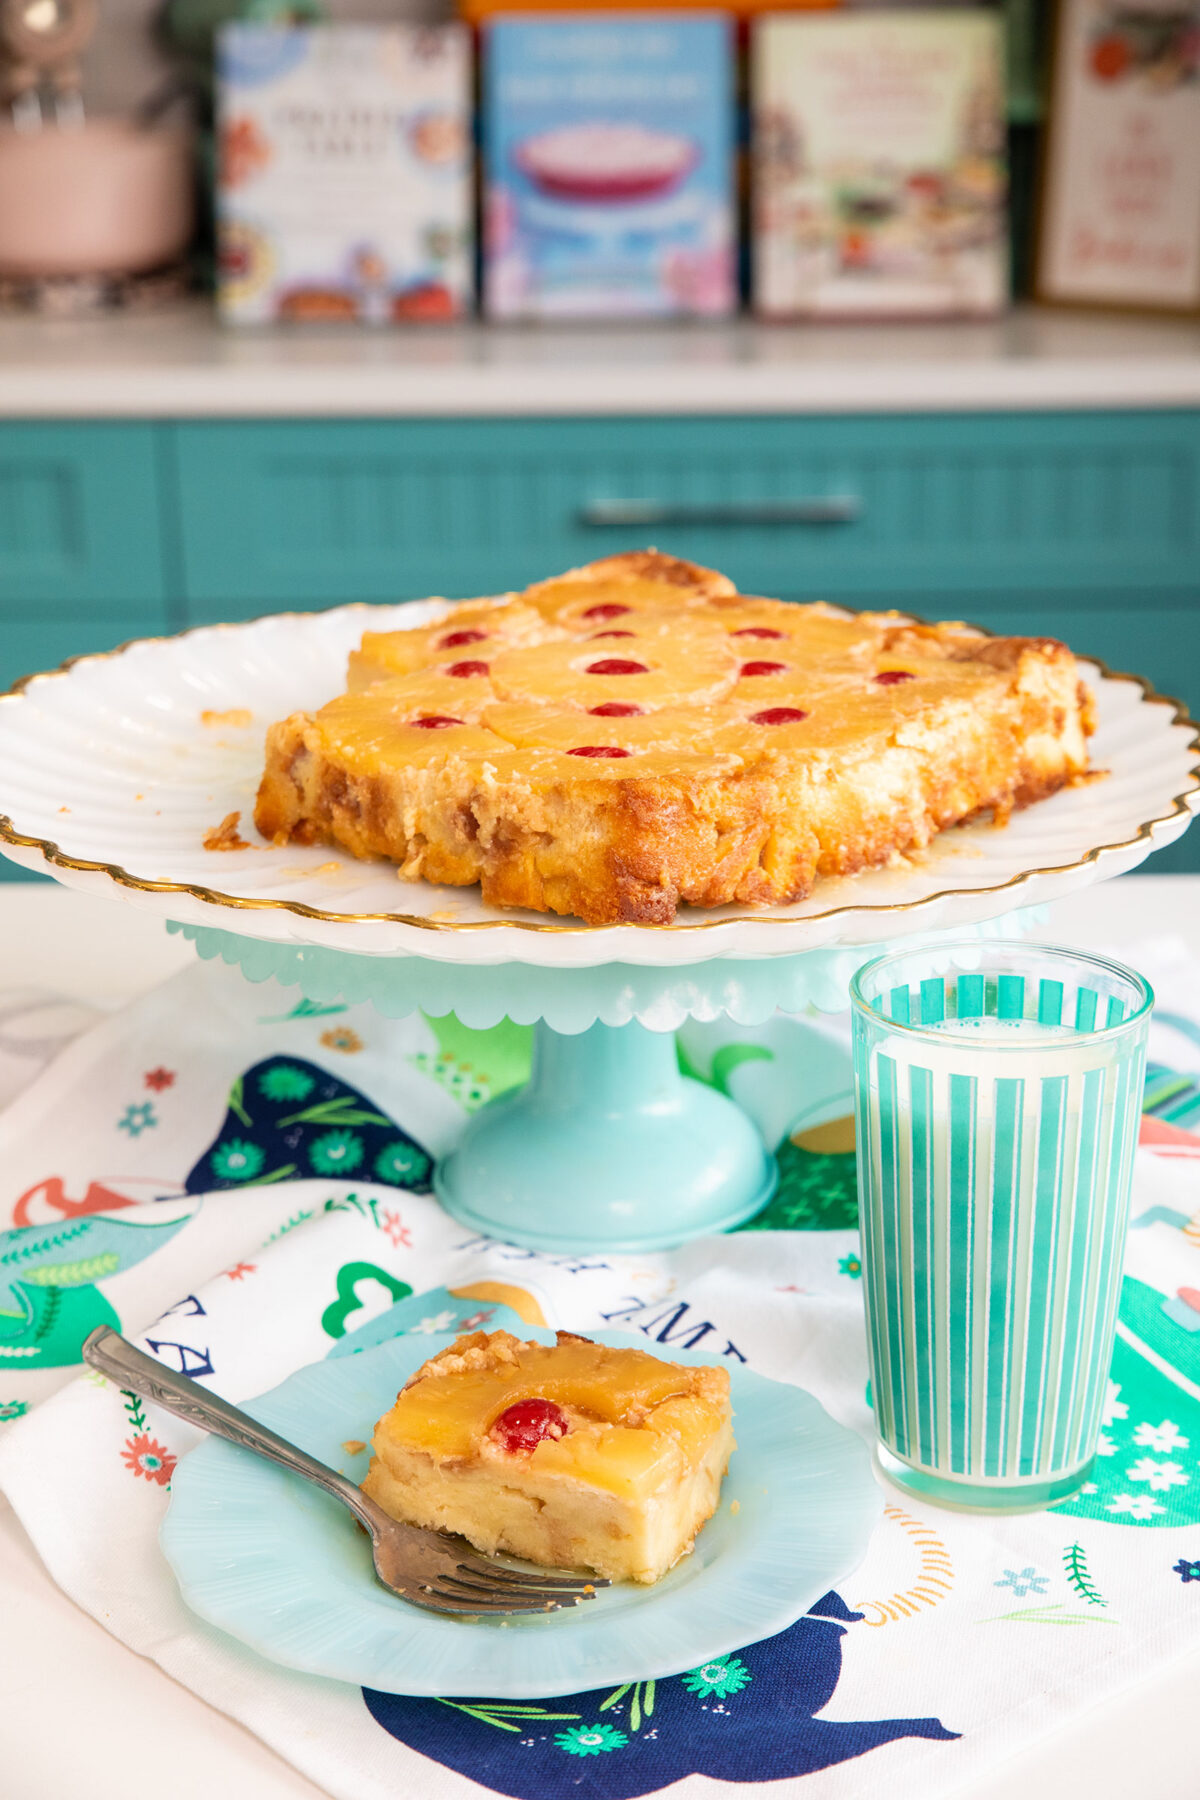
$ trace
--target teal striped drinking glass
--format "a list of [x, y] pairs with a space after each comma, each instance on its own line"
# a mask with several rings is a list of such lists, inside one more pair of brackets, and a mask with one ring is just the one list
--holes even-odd
[[973, 940], [894, 952], [861, 967], [851, 982], [862, 1263], [878, 1459], [889, 1479], [910, 1494], [973, 1510], [1025, 1512], [1065, 1499], [1086, 1481], [1095, 1452], [1112, 1349], [1153, 993], [1141, 976], [1119, 964], [1066, 949]]

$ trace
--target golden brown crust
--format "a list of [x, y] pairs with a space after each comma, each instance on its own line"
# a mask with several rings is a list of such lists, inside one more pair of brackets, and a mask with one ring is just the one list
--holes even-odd
[[568, 571], [546, 582], [536, 584], [526, 591], [531, 598], [546, 588], [570, 581], [593, 581], [605, 583], [613, 581], [652, 582], [712, 597], [736, 594], [734, 583], [720, 573], [652, 548], [639, 551], [623, 552]]
[[[732, 899], [754, 904], [775, 896], [758, 865], [768, 835], [773, 786], [767, 772], [730, 768], [661, 773], [656, 779], [608, 779], [580, 785], [563, 757], [548, 758], [534, 768], [536, 788], [527, 770], [448, 763], [427, 771], [399, 771], [396, 777], [355, 776], [323, 756], [318, 734], [305, 714], [271, 727], [255, 816], [260, 832], [277, 842], [335, 842], [359, 856], [382, 856], [398, 863], [403, 875], [451, 885], [479, 885], [488, 904], [576, 915], [591, 923], [669, 923], [681, 902], [715, 906]], [[811, 884], [811, 871], [792, 878], [788, 885]]]
[[428, 1360], [411, 1375], [401, 1391], [406, 1392], [423, 1381], [444, 1376], [495, 1371], [503, 1367], [516, 1367], [519, 1361], [520, 1340], [506, 1330], [487, 1333], [478, 1331], [459, 1337], [449, 1349]]
[[[479, 1331], [461, 1336], [446, 1350], [427, 1360], [408, 1380], [400, 1391], [405, 1394], [423, 1382], [447, 1378], [484, 1375], [510, 1375], [521, 1368], [525, 1353], [532, 1352], [540, 1362], [546, 1358], [546, 1347], [534, 1341], [523, 1341], [505, 1329], [488, 1332]], [[695, 1394], [719, 1406], [728, 1404], [730, 1389], [729, 1373], [725, 1368], [684, 1366], [651, 1356], [649, 1352], [634, 1353], [657, 1372], [670, 1369], [679, 1379], [680, 1390]], [[555, 1332], [556, 1349], [571, 1345], [587, 1346], [595, 1352], [594, 1364], [599, 1371], [616, 1362], [628, 1362], [629, 1352], [617, 1352], [582, 1334], [559, 1330]], [[635, 1405], [626, 1408], [625, 1418], [634, 1423], [642, 1409]]]
[[[580, 917], [590, 924], [671, 922], [679, 906], [784, 904], [807, 896], [818, 879], [876, 867], [927, 845], [940, 830], [990, 811], [998, 821], [1084, 775], [1094, 707], [1070, 651], [1053, 638], [993, 638], [960, 624], [921, 626], [896, 614], [847, 616], [831, 608], [686, 592], [682, 613], [660, 603], [662, 564], [670, 562], [695, 583], [712, 573], [641, 551], [543, 585], [541, 634], [516, 646], [500, 631], [449, 652], [401, 642], [394, 653], [401, 666], [424, 657], [418, 670], [272, 726], [256, 812], [258, 829], [277, 842], [337, 842], [357, 855], [390, 857], [404, 878], [480, 887], [487, 903]], [[634, 656], [640, 688], [605, 663]], [[534, 589], [516, 599], [525, 631]], [[613, 707], [614, 696], [638, 693], [644, 705]], [[585, 573], [604, 601], [589, 607]], [[467, 669], [446, 666], [446, 654], [469, 657]], [[596, 635], [627, 640], [591, 649]], [[461, 724], [439, 729], [450, 706]], [[612, 586], [618, 566], [631, 585]]]

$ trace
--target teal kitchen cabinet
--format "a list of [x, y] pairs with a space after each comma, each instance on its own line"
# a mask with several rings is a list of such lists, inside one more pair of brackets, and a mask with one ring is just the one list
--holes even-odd
[[35, 606], [42, 617], [116, 615], [142, 608], [161, 610], [165, 592], [158, 427], [135, 424], [21, 422], [0, 426], [0, 587], [5, 613]]
[[165, 559], [160, 427], [136, 424], [21, 422], [0, 425], [0, 690], [30, 671], [53, 666], [69, 655], [109, 648], [128, 637], [172, 630], [181, 619], [181, 603], [172, 597]]
[[744, 589], [803, 599], [819, 593], [860, 603], [879, 598], [942, 614], [959, 595], [1013, 597], [1031, 588], [1087, 605], [1090, 590], [1129, 587], [1175, 596], [1200, 594], [1200, 412], [1158, 410], [1137, 412], [666, 418], [213, 422], [181, 424], [175, 436], [183, 576], [189, 620], [247, 616], [279, 606], [496, 591], [630, 545], [649, 542], [728, 571]]

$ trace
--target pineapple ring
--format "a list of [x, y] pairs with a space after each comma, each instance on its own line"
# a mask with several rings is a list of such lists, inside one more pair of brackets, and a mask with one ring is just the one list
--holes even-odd
[[735, 709], [725, 705], [713, 706], [703, 716], [683, 707], [666, 708], [636, 716], [604, 716], [569, 708], [558, 709], [532, 703], [498, 703], [485, 709], [483, 724], [513, 747], [553, 749], [569, 755], [587, 748], [621, 748], [633, 753], [646, 750], [701, 748], [718, 735], [744, 723]]
[[526, 596], [547, 621], [574, 631], [584, 631], [590, 626], [601, 629], [610, 624], [626, 624], [634, 617], [647, 611], [673, 613], [690, 612], [703, 604], [704, 595], [694, 590], [652, 580], [611, 578], [607, 580], [585, 579], [565, 579], [544, 584]]
[[803, 658], [817, 658], [827, 667], [831, 658], [855, 666], [873, 657], [880, 647], [881, 628], [860, 618], [847, 618], [817, 605], [799, 607], [785, 602], [739, 598], [737, 602], [711, 602], [698, 612], [696, 623], [711, 623], [726, 632], [744, 661], [757, 658], [798, 662]]
[[722, 712], [739, 714], [737, 722], [725, 722], [711, 737], [713, 748], [748, 759], [775, 750], [837, 751], [851, 756], [860, 745], [879, 742], [880, 731], [904, 732], [906, 718], [928, 718], [930, 706], [942, 699], [958, 704], [972, 684], [987, 685], [987, 670], [967, 671], [961, 665], [927, 660], [880, 657], [875, 667], [886, 673], [902, 668], [912, 677], [900, 683], [878, 682], [871, 668], [849, 666], [810, 678], [798, 671], [738, 679]]
[[358, 719], [371, 731], [383, 731], [430, 716], [450, 717], [475, 725], [495, 696], [491, 682], [486, 676], [454, 678], [433, 671], [422, 671], [374, 684], [366, 691], [342, 695], [328, 703], [317, 716], [334, 724], [345, 714], [347, 724]]
[[550, 627], [533, 607], [502, 601], [458, 604], [452, 615], [430, 627], [386, 632], [364, 632], [360, 649], [350, 653], [347, 683], [352, 691], [360, 691], [378, 681], [411, 674], [421, 669], [452, 664], [455, 660], [474, 659], [487, 661], [499, 649], [546, 640]]
[[[619, 640], [672, 637], [681, 633], [680, 610], [660, 607], [630, 609], [601, 617], [577, 619], [570, 626], [570, 636], [577, 643], [615, 643]], [[729, 638], [729, 630], [723, 621], [705, 618], [697, 607], [688, 611], [684, 630], [688, 639], [694, 642], [725, 643]], [[614, 649], [610, 651], [599, 650], [597, 654], [634, 654]], [[568, 622], [560, 619], [560, 626]]]
[[738, 658], [722, 639], [706, 636], [681, 642], [661, 633], [634, 643], [561, 641], [503, 652], [490, 665], [490, 678], [498, 699], [577, 708], [585, 712], [604, 703], [632, 704], [647, 711], [671, 705], [706, 705], [725, 697], [737, 676]]
[[[406, 682], [379, 684], [370, 694], [346, 695], [332, 701], [315, 716], [309, 730], [318, 735], [326, 754], [337, 758], [356, 777], [384, 774], [393, 766], [398, 752], [409, 764], [426, 764], [454, 754], [472, 753], [483, 755], [503, 753], [511, 746], [478, 723], [427, 704], [424, 699], [418, 708], [407, 693], [397, 696], [384, 690], [408, 687]], [[437, 722], [424, 726], [417, 722], [421, 717]], [[482, 700], [477, 698], [473, 709], [477, 714]]]

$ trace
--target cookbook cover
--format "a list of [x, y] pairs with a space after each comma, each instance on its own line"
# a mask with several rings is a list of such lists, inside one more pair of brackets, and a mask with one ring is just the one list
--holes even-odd
[[467, 306], [471, 285], [470, 91], [469, 41], [465, 27], [327, 26], [293, 28], [234, 23], [220, 30], [217, 55], [219, 149], [217, 207], [220, 311], [229, 322], [340, 320], [375, 324], [456, 317]]
[[754, 24], [752, 43], [753, 173], [753, 298], [764, 316], [896, 317], [992, 314], [1008, 301], [1008, 268], [1002, 20], [996, 12], [941, 7], [914, 11], [771, 16]]
[[734, 116], [732, 23], [723, 15], [623, 13], [498, 19], [487, 26], [484, 41], [484, 129], [485, 175], [484, 306], [493, 319], [727, 314], [736, 304], [736, 257], [733, 191]]
[[1049, 140], [1045, 157], [1038, 297], [1067, 303], [1193, 311], [1200, 308], [1200, 0], [1062, 0], [1058, 10]]

